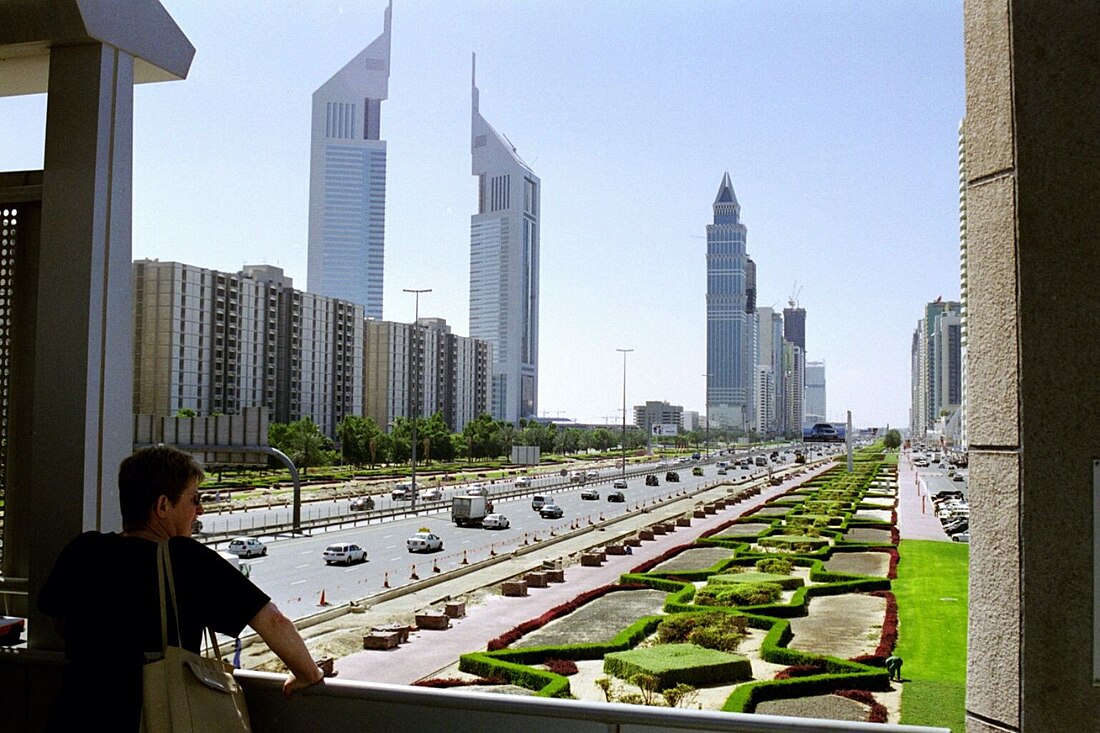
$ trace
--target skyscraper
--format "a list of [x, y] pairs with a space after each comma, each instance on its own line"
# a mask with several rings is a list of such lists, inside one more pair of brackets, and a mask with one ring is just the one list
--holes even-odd
[[707, 407], [709, 418], [721, 427], [745, 430], [750, 429], [752, 389], [756, 363], [752, 356], [755, 348], [754, 327], [754, 293], [750, 296], [750, 289], [755, 289], [755, 282], [750, 282], [750, 262], [746, 250], [747, 229], [739, 220], [740, 209], [729, 175], [726, 171], [713, 204], [713, 223], [707, 226], [707, 373], [711, 375], [708, 381]]
[[390, 61], [391, 5], [385, 11], [383, 32], [313, 94], [307, 284], [309, 292], [363, 304], [367, 317], [382, 318], [386, 171], [386, 142], [380, 139], [380, 103], [387, 98]]
[[807, 424], [827, 421], [826, 410], [826, 370], [824, 361], [806, 362], [805, 373], [805, 412], [804, 419]]
[[539, 280], [539, 248], [540, 180], [518, 154], [515, 147], [480, 115], [475, 56], [472, 80], [472, 174], [478, 177], [478, 212], [471, 217], [470, 305], [470, 337], [490, 342], [493, 355], [491, 410], [493, 418], [515, 422], [520, 418], [537, 415]]

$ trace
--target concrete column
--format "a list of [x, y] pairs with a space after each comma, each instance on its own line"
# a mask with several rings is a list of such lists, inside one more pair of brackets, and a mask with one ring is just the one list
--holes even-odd
[[[118, 463], [132, 450], [131, 222], [133, 57], [105, 44], [92, 44], [55, 47], [51, 50], [42, 196], [42, 222], [38, 266], [38, 289], [34, 330], [35, 358], [30, 396], [31, 408], [28, 421], [12, 430], [24, 432], [22, 465], [29, 469], [22, 480], [31, 520], [29, 573], [32, 604], [61, 547], [80, 532], [91, 529], [120, 530], [116, 479]], [[55, 647], [59, 641], [32, 609], [29, 641], [32, 648]]]
[[965, 126], [969, 310], [968, 383], [971, 478], [970, 602], [967, 707], [969, 731], [1096, 731], [1100, 722], [1100, 695], [1094, 683], [1093, 634], [1095, 584], [1093, 514], [1093, 459], [1100, 458], [1100, 388], [1097, 367], [1100, 362], [1100, 258], [1096, 242], [1100, 224], [1100, 57], [1095, 29], [1100, 28], [1100, 5], [1084, 0], [1051, 3], [1044, 0], [965, 0], [967, 115]]

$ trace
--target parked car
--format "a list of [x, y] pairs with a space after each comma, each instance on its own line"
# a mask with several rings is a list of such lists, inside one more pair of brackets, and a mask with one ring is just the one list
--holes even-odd
[[967, 531], [965, 532], [957, 533], [951, 536], [952, 541], [957, 542], [969, 542], [969, 532]]
[[552, 503], [546, 496], [542, 495], [534, 495], [532, 498], [531, 506], [533, 510], [538, 511], [547, 503]]
[[485, 516], [482, 522], [482, 526], [487, 529], [507, 529], [510, 525], [509, 519], [501, 514], [490, 514]]
[[338, 543], [327, 546], [323, 552], [323, 558], [326, 564], [339, 563], [349, 565], [355, 562], [365, 562], [367, 559], [367, 554], [365, 550], [356, 544], [352, 543]]
[[613, 489], [627, 489], [628, 487], [627, 481], [624, 479], [615, 479], [613, 483]]
[[428, 531], [420, 531], [411, 536], [407, 541], [407, 548], [410, 553], [419, 551], [426, 552], [443, 549], [443, 543], [440, 537]]
[[580, 495], [582, 500], [597, 500], [601, 497], [599, 493], [596, 489], [590, 488], [582, 491]]
[[227, 552], [242, 558], [247, 558], [257, 556], [264, 556], [268, 553], [266, 546], [256, 538], [252, 537], [239, 537], [231, 540], [227, 548]]
[[615, 490], [617, 491], [611, 491], [607, 496], [607, 502], [625, 502], [625, 496], [623, 492]]
[[550, 518], [555, 519], [563, 517], [563, 511], [561, 507], [553, 503], [545, 503], [539, 511], [542, 518]]
[[531, 486], [531, 481], [529, 477], [524, 476], [520, 476], [515, 479], [514, 486], [516, 488], [526, 488]]
[[697, 466], [692, 469], [692, 476], [703, 476], [704, 474], [703, 468], [701, 466]]
[[369, 511], [375, 509], [375, 503], [372, 497], [369, 496], [353, 498], [349, 506], [350, 511]]
[[955, 474], [952, 478], [953, 481], [958, 482], [963, 482], [965, 481], [965, 477], [963, 474], [959, 473], [955, 473]]
[[668, 471], [665, 476], [666, 482], [679, 482], [679, 474], [674, 471]]
[[657, 475], [653, 474], [648, 474], [645, 479], [645, 486], [659, 486], [659, 481]]

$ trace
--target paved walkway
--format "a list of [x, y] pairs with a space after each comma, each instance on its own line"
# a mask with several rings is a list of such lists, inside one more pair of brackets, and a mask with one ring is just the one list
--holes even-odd
[[[467, 608], [467, 617], [454, 620], [449, 630], [415, 632], [408, 643], [387, 651], [361, 651], [336, 661], [341, 679], [399, 684], [406, 684], [435, 675], [453, 664], [461, 654], [485, 648], [487, 641], [587, 591], [617, 581], [622, 574], [676, 546], [692, 542], [705, 531], [735, 518], [807, 479], [805, 474], [775, 487], [766, 487], [761, 494], [702, 519], [693, 519], [691, 527], [680, 529], [634, 548], [633, 555], [609, 556], [601, 567], [566, 566], [566, 582], [529, 590], [528, 597], [503, 597], [498, 594], [485, 594], [481, 603]], [[523, 554], [462, 577], [445, 580], [429, 588], [372, 605], [368, 616], [373, 619], [411, 618], [414, 612], [448, 599], [469, 596], [483, 588], [496, 587], [504, 580], [539, 567], [544, 559], [565, 558], [597, 544], [603, 544], [636, 532], [639, 528], [681, 516], [696, 503], [726, 496], [729, 486], [725, 484], [629, 517], [592, 532], [587, 532]], [[814, 475], [826, 469], [832, 462], [811, 468]], [[754, 481], [735, 485], [738, 489], [753, 485]], [[364, 627], [377, 621], [364, 620]]]
[[912, 466], [909, 454], [902, 452], [899, 457], [898, 472], [899, 487], [897, 512], [899, 534], [902, 539], [911, 539], [951, 541], [934, 513], [934, 507], [926, 484], [920, 480], [919, 476]]

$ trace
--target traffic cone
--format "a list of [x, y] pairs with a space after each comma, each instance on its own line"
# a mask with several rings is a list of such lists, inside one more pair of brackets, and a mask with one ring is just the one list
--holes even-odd
[[383, 588], [390, 588], [390, 585], [388, 579], [388, 571], [384, 573], [384, 577]]
[[326, 596], [325, 589], [322, 589], [319, 601], [317, 605], [321, 607], [330, 605], [326, 600]]
[[495, 557], [497, 554], [493, 545], [491, 545], [490, 552], [490, 556], [491, 556]]
[[419, 580], [419, 577], [416, 572], [416, 568], [415, 563], [412, 567], [411, 572], [410, 579], [417, 580]]
[[524, 537], [523, 544], [525, 545], [529, 545], [529, 543], [527, 533], [524, 533]]
[[468, 565], [467, 551], [463, 550], [463, 557], [461, 563], [461, 564], [466, 565]]
[[432, 570], [433, 573], [440, 573], [441, 571], [438, 565], [438, 561], [433, 561], [433, 565]]

